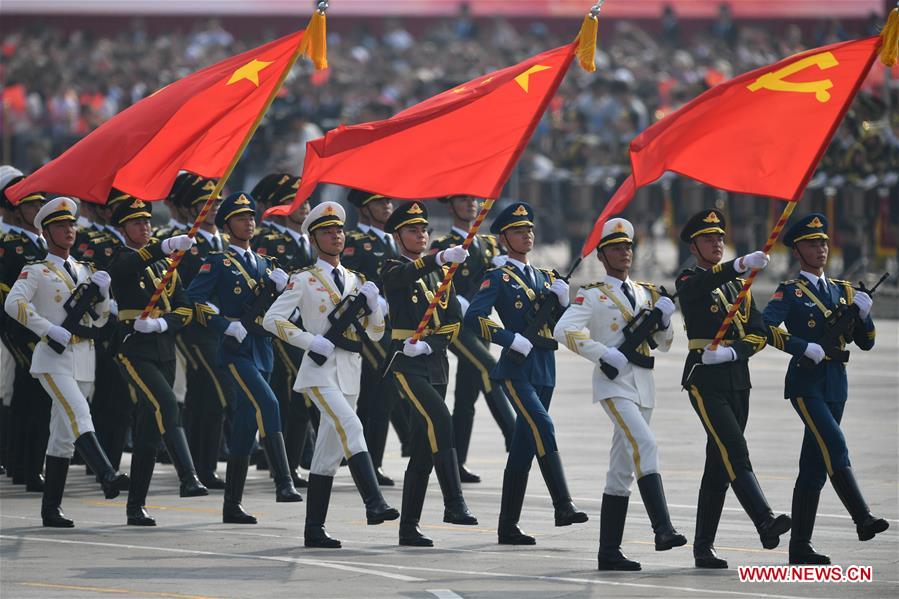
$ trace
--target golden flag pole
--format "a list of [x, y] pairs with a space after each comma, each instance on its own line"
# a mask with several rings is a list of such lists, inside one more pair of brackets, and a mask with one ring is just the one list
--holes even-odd
[[[328, 8], [328, 2], [320, 1], [287, 66], [283, 71], [236, 153], [196, 218], [187, 235], [193, 239], [212, 206], [219, 197], [226, 183], [262, 120], [281, 88], [282, 84], [300, 56], [305, 55], [313, 61], [317, 69], [327, 68], [325, 36], [326, 32], [326, 20], [325, 15]], [[147, 318], [171, 280], [185, 253], [177, 250], [173, 255], [170, 264], [140, 316], [141, 320]]]

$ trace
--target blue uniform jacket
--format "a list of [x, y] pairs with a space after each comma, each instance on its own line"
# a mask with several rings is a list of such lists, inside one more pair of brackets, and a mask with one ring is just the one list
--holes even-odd
[[[211, 252], [191, 282], [187, 292], [196, 311], [197, 322], [210, 328], [222, 336], [230, 323], [241, 318], [245, 306], [255, 298], [254, 288], [258, 285], [264, 285], [269, 274], [274, 267], [273, 261], [269, 258], [252, 253], [255, 263], [254, 270], [248, 269], [239, 255], [229, 248], [224, 252]], [[218, 363], [223, 366], [238, 360], [249, 361], [260, 371], [271, 372], [273, 365], [273, 354], [271, 337], [249, 333], [241, 344], [238, 352], [233, 353], [227, 349], [224, 343], [219, 346]], [[207, 303], [212, 304], [220, 310], [216, 315]]]
[[[807, 279], [801, 276], [781, 283], [762, 314], [768, 331], [768, 343], [792, 356], [785, 379], [784, 398], [803, 397], [820, 397], [829, 402], [845, 402], [848, 392], [846, 365], [826, 358], [812, 370], [799, 367], [799, 358], [804, 354], [809, 342], [817, 342], [826, 328], [826, 316], [811, 296], [817, 299], [829, 310], [840, 304], [851, 305], [854, 297], [854, 290], [848, 281], [827, 279], [829, 297], [817, 297], [817, 291]], [[866, 319], [858, 321], [850, 338], [845, 340], [847, 344], [853, 342], [862, 350], [866, 351], [874, 347], [875, 327], [870, 315]], [[781, 322], [786, 324], [786, 331], [780, 328]]]
[[[507, 355], [515, 333], [522, 333], [528, 325], [526, 318], [532, 311], [532, 305], [552, 293], [548, 288], [555, 278], [551, 272], [535, 268], [536, 288], [532, 290], [535, 298], [532, 302], [527, 293], [529, 287], [524, 273], [511, 263], [502, 267], [488, 270], [478, 292], [474, 296], [465, 314], [463, 324], [487, 341], [501, 345], [504, 349], [498, 362], [490, 376], [496, 380], [525, 380], [536, 386], [555, 386], [555, 363], [553, 350], [533, 348], [523, 363], [519, 365], [508, 359]], [[491, 313], [495, 307], [503, 326], [490, 319]], [[552, 339], [551, 329], [540, 333]]]

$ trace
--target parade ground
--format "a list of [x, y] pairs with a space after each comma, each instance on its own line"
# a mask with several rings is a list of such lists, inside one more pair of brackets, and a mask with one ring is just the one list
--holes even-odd
[[[498, 546], [496, 528], [505, 455], [498, 429], [480, 399], [468, 466], [483, 477], [483, 483], [463, 486], [467, 502], [481, 523], [474, 527], [443, 525], [441, 495], [433, 475], [422, 519], [422, 529], [436, 541], [432, 549], [398, 548], [396, 522], [366, 527], [362, 503], [345, 468], [338, 474], [327, 523], [329, 532], [343, 541], [343, 550], [305, 550], [302, 539], [305, 504], [276, 503], [268, 473], [251, 469], [243, 505], [260, 519], [257, 526], [221, 524], [221, 491], [196, 499], [180, 499], [173, 467], [158, 465], [146, 506], [159, 523], [157, 528], [125, 527], [125, 496], [107, 502], [80, 465], [71, 468], [62, 508], [77, 523], [74, 529], [41, 528], [39, 494], [27, 493], [0, 477], [0, 593], [4, 598], [153, 597], [212, 597], [219, 598], [308, 597], [601, 597], [899, 597], [899, 487], [896, 470], [899, 453], [899, 322], [879, 320], [876, 347], [869, 354], [853, 349], [849, 370], [849, 400], [843, 422], [853, 466], [873, 513], [888, 519], [892, 528], [871, 542], [858, 542], [852, 521], [829, 484], [822, 493], [813, 544], [840, 566], [872, 566], [873, 582], [743, 583], [736, 567], [787, 564], [787, 535], [774, 551], [762, 550], [754, 527], [730, 492], [715, 545], [730, 564], [729, 570], [695, 570], [690, 546], [655, 553], [650, 525], [635, 485], [622, 546], [625, 553], [643, 563], [642, 573], [597, 572], [596, 563], [600, 507], [612, 427], [603, 411], [591, 398], [592, 365], [563, 348], [557, 354], [558, 383], [551, 410], [575, 504], [589, 513], [588, 524], [554, 528], [551, 502], [535, 463], [522, 515], [522, 529], [538, 538], [535, 547]], [[706, 437], [679, 383], [686, 345], [681, 322], [677, 320], [673, 352], [657, 357], [655, 374], [658, 400], [652, 423], [660, 448], [663, 477], [674, 526], [693, 541], [696, 496], [702, 469]], [[802, 432], [800, 419], [781, 395], [787, 356], [769, 347], [750, 361], [754, 385], [747, 436], [754, 468], [774, 511], [789, 512]], [[383, 468], [399, 482], [406, 464], [392, 435]], [[400, 508], [400, 486], [384, 489], [387, 502]]]

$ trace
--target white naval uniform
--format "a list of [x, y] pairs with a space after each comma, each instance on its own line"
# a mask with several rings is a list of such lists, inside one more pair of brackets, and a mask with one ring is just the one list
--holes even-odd
[[[302, 360], [293, 388], [315, 403], [323, 417], [320, 422], [310, 473], [333, 477], [337, 472], [342, 459], [367, 451], [362, 425], [355, 410], [360, 388], [362, 362], [361, 355], [337, 347], [321, 367], [309, 358]], [[331, 265], [320, 259], [314, 265], [292, 274], [285, 290], [272, 305], [264, 317], [263, 326], [284, 341], [307, 351], [316, 334], [324, 335], [330, 327], [328, 316], [342, 297], [358, 293], [364, 282], [362, 276], [339, 265], [344, 280], [344, 293], [339, 295], [333, 278]], [[373, 341], [377, 341], [384, 335], [385, 323], [383, 311], [379, 308], [363, 320], [366, 332]], [[298, 309], [301, 318], [302, 330], [290, 322], [290, 316]]]
[[[77, 278], [74, 282], [64, 267], [62, 258], [49, 254], [45, 260], [26, 265], [8, 295], [5, 304], [6, 312], [41, 338], [33, 353], [30, 372], [41, 384], [52, 399], [52, 405], [47, 456], [70, 458], [74, 455], [74, 442], [80, 435], [94, 430], [86, 397], [91, 393], [95, 375], [95, 353], [93, 341], [73, 338], [61, 354], [57, 354], [46, 342], [46, 335], [52, 325], [61, 325], [67, 316], [64, 305], [77, 285], [89, 280], [93, 270], [91, 266], [69, 257], [68, 261]], [[86, 314], [81, 325], [102, 327], [109, 317], [109, 299], [105, 296], [94, 308], [100, 319], [93, 321]]]
[[[629, 301], [621, 289], [622, 281], [606, 275], [602, 281], [579, 289], [575, 299], [554, 328], [554, 337], [571, 350], [596, 364], [593, 375], [594, 402], [600, 402], [613, 424], [614, 430], [605, 493], [611, 495], [628, 496], [634, 479], [659, 471], [657, 445], [649, 424], [655, 402], [654, 384], [651, 370], [628, 363], [613, 381], [601, 371], [599, 360], [609, 347], [619, 347], [624, 340], [623, 328], [636, 312], [645, 307], [650, 309], [659, 295], [654, 289], [628, 279], [625, 283], [630, 285], [635, 299], [636, 309], [632, 308]], [[673, 338], [673, 330], [670, 326], [653, 335], [660, 351], [669, 351]]]

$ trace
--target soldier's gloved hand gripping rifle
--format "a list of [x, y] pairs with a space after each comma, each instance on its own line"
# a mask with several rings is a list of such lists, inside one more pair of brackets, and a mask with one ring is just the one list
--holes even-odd
[[[655, 349], [657, 345], [652, 336], [660, 329], [663, 315], [660, 309], [655, 308], [642, 308], [623, 328], [624, 341], [617, 349], [627, 358], [628, 362], [637, 366], [650, 369], [654, 367], [654, 357], [642, 354], [637, 350], [646, 342], [650, 348]], [[600, 359], [600, 369], [610, 379], [614, 380], [619, 374], [618, 369]], [[678, 294], [670, 295], [665, 288], [661, 286], [660, 290], [663, 297], [667, 297], [673, 301]]]
[[[813, 341], [820, 345], [824, 351], [825, 355], [834, 361], [845, 363], [849, 361], [849, 351], [841, 349], [841, 340], [851, 334], [860, 314], [859, 306], [853, 303], [847, 306], [842, 304], [830, 312], [820, 337]], [[862, 281], [855, 289], [865, 293], [872, 297], [879, 286], [889, 277], [889, 273], [884, 273], [875, 285], [869, 290]], [[806, 356], [800, 356], [798, 363], [801, 368], [814, 369], [817, 365], [813, 360]]]
[[[75, 336], [85, 339], [94, 339], [98, 334], [100, 328], [80, 324], [86, 313], [94, 320], [99, 320], [98, 316], [93, 307], [102, 300], [102, 293], [98, 285], [90, 280], [78, 285], [63, 305], [67, 315], [61, 326], [67, 330]], [[52, 339], [48, 338], [47, 342], [50, 347], [59, 354], [63, 353], [66, 347]]]
[[[273, 302], [277, 295], [275, 284], [271, 279], [266, 278], [264, 283], [257, 285], [254, 299], [249, 303], [245, 305], [240, 320], [248, 334], [253, 334], [261, 336], [270, 336], [270, 334], [258, 321], [266, 312]], [[241, 344], [234, 336], [224, 336], [223, 345], [231, 352], [238, 352]]]
[[[534, 304], [533, 314], [528, 318], [528, 325], [521, 334], [530, 341], [535, 348], [554, 350], [558, 348], [558, 344], [554, 339], [540, 335], [541, 331], [548, 326], [551, 330], [555, 323], [557, 311], [561, 306], [558, 297], [555, 293], [548, 293], [543, 296], [539, 303]], [[567, 282], [582, 261], [582, 257], [578, 257], [564, 277], [557, 271], [553, 271], [557, 279]], [[526, 356], [516, 351], [509, 349], [506, 356], [516, 364], [521, 364], [525, 361]]]
[[[370, 346], [374, 344], [366, 333], [365, 329], [360, 320], [371, 313], [366, 296], [360, 293], [356, 295], [346, 296], [339, 302], [328, 316], [328, 321], [332, 324], [323, 336], [336, 347], [359, 354], [364, 346], [368, 347], [373, 356], [378, 356], [377, 349]], [[320, 366], [324, 364], [327, 357], [314, 352], [308, 352], [307, 356]], [[359, 341], [348, 339], [344, 334], [350, 327], [354, 328], [359, 338]]]

